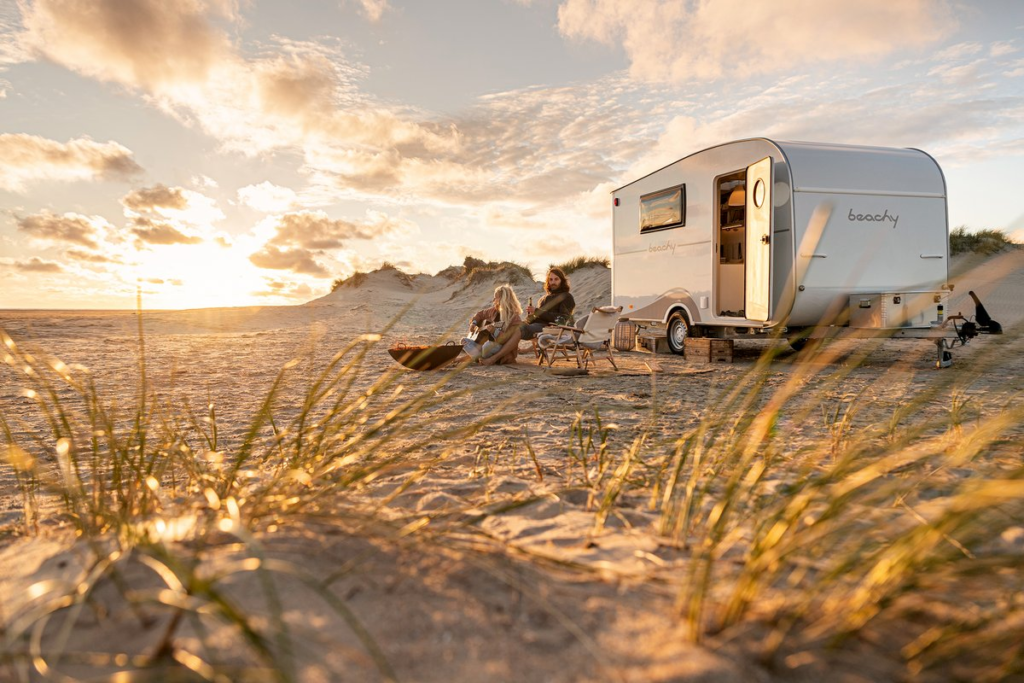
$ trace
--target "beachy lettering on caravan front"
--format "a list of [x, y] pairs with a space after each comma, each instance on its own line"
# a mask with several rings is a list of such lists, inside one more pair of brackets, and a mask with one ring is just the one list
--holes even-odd
[[893, 229], [895, 229], [899, 219], [899, 215], [890, 215], [887, 208], [882, 214], [857, 214], [850, 208], [848, 219], [851, 222], [884, 222], [891, 221]]
[[667, 241], [662, 244], [653, 244], [649, 245], [648, 249], [649, 253], [656, 253], [660, 252], [669, 251], [674, 255], [676, 244], [671, 241]]

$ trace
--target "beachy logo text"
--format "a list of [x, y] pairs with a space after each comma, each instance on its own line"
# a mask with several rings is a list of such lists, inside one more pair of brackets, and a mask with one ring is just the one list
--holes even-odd
[[865, 214], [855, 213], [851, 208], [847, 219], [851, 222], [892, 222], [892, 228], [895, 229], [899, 219], [899, 215], [890, 215], [887, 209], [881, 214]]
[[674, 255], [676, 244], [671, 241], [667, 241], [660, 244], [651, 244], [648, 248], [649, 253], [669, 252]]

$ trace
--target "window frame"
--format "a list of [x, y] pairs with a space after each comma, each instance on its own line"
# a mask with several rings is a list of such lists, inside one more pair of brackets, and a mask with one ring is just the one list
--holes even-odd
[[[640, 233], [643, 234], [682, 227], [686, 226], [686, 203], [687, 205], [686, 182], [653, 192], [641, 195], [639, 202], [639, 221]], [[671, 223], [658, 225], [644, 226], [644, 206], [646, 201], [675, 193], [679, 191], [678, 220]]]

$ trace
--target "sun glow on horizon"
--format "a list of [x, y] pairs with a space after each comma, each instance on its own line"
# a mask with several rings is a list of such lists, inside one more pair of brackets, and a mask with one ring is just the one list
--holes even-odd
[[[270, 285], [266, 271], [255, 266], [246, 258], [239, 256], [236, 250], [216, 243], [205, 242], [197, 245], [170, 245], [140, 252], [135, 263], [127, 268], [125, 274], [140, 286], [144, 308], [173, 309], [293, 304], [303, 302], [287, 295], [289, 291], [275, 291]], [[286, 279], [293, 281], [290, 274]]]

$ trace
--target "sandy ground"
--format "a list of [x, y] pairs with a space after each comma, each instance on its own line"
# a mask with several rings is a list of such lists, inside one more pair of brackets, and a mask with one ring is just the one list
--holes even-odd
[[[451, 397], [428, 409], [400, 445], [417, 447], [418, 459], [352, 494], [369, 505], [388, 497], [387, 515], [397, 519], [451, 515], [467, 520], [467, 534], [414, 542], [392, 536], [339, 533], [347, 525], [310, 519], [303, 527], [260, 532], [266, 555], [295, 563], [319, 579], [345, 568], [331, 588], [364, 623], [401, 680], [676, 680], [699, 681], [820, 680], [827, 665], [838, 680], [877, 680], [899, 675], [898, 670], [863, 665], [863, 652], [847, 650], [824, 660], [791, 659], [769, 671], [739, 644], [722, 641], [691, 645], [676, 614], [671, 577], [684, 571], [688, 554], [656, 534], [656, 517], [643, 497], [626, 494], [602, 528], [595, 525], [595, 505], [565, 455], [574, 442], [572, 423], [594, 432], [596, 411], [613, 449], [625, 449], [642, 432], [668, 439], [700, 423], [705, 410], [742, 378], [772, 341], [737, 342], [733, 364], [704, 364], [644, 350], [617, 354], [618, 371], [600, 362], [585, 376], [549, 375], [535, 365], [524, 343], [519, 365], [492, 368], [470, 367], [436, 388], [437, 373], [402, 372], [404, 389]], [[357, 385], [364, 386], [395, 366], [385, 350], [392, 342], [423, 343], [461, 338], [470, 314], [487, 304], [495, 281], [467, 287], [423, 276], [408, 280], [385, 271], [306, 306], [143, 313], [147, 381], [170, 406], [202, 416], [215, 405], [223, 451], [237, 445], [279, 368], [295, 358], [286, 386], [297, 390], [343, 345], [363, 333], [385, 332], [364, 363]], [[1008, 332], [1002, 339], [983, 337], [956, 351], [954, 369], [937, 371], [933, 344], [913, 341], [852, 342], [818, 374], [807, 377], [808, 387], [828, 390], [831, 372], [844, 371], [842, 390], [829, 395], [867, 395], [871, 406], [862, 419], [882, 419], [950, 373], [958, 373], [977, 411], [999, 410], [1024, 389], [1024, 350], [1019, 342], [1024, 316], [1024, 251], [1010, 251], [989, 259], [972, 257], [955, 261], [955, 296], [948, 310], [971, 314], [965, 292], [973, 288]], [[0, 311], [0, 327], [25, 347], [36, 345], [67, 363], [89, 367], [102, 390], [134, 399], [139, 382], [138, 316], [131, 312]], [[31, 588], [47, 580], [73, 582], [89, 568], [91, 551], [73, 538], [59, 518], [44, 526], [41, 536], [21, 536], [21, 503], [9, 465], [0, 462], [0, 625], [31, 607]], [[380, 674], [349, 626], [300, 583], [284, 581], [284, 620], [303, 638], [295, 670], [301, 680], [375, 680]], [[105, 651], [115, 641], [126, 651], [145, 651], [162, 621], [142, 627], [111, 585], [96, 591], [96, 607], [71, 636], [80, 649]], [[17, 440], [30, 440], [46, 432], [16, 373], [0, 369], [0, 406]], [[611, 293], [607, 269], [589, 268], [571, 277], [580, 309], [608, 302]], [[819, 419], [789, 424], [793, 450], [828, 437], [828, 427]], [[496, 411], [505, 415], [486, 430], [453, 443], [431, 438]], [[781, 386], [800, 366], [796, 354], [786, 351], [769, 368], [767, 387]], [[241, 576], [229, 591], [246, 608], [260, 611], [256, 577]], [[210, 561], [226, 563], [243, 551], [226, 539]], [[446, 455], [409, 486], [409, 474], [433, 453]], [[923, 411], [948, 412], [946, 396], [924, 406]], [[540, 298], [540, 287], [520, 285], [519, 296]], [[505, 505], [507, 513], [479, 515]], [[145, 570], [130, 566], [146, 584]], [[864, 361], [851, 359], [866, 348]]]

